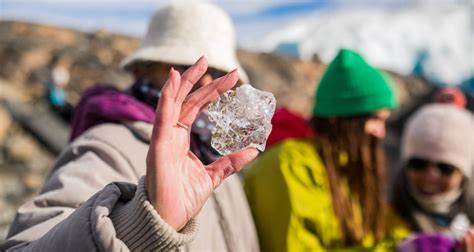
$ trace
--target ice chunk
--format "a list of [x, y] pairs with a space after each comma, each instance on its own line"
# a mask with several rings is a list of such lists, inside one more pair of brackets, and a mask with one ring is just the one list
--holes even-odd
[[264, 151], [267, 139], [272, 129], [271, 119], [275, 111], [276, 101], [272, 93], [259, 90], [254, 88], [249, 84], [245, 84], [234, 90], [228, 91], [220, 96], [217, 101], [209, 105], [208, 110], [209, 119], [216, 124], [212, 131], [212, 135], [211, 144], [213, 148], [223, 155], [231, 153], [250, 146], [256, 147], [259, 151]]
[[453, 235], [455, 240], [461, 240], [465, 237], [469, 230], [470, 224], [469, 220], [466, 214], [462, 213], [460, 213], [455, 217], [451, 223], [450, 228], [451, 231]]

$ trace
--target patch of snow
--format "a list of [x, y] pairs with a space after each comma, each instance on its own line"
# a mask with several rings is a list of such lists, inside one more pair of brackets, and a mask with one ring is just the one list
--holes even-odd
[[277, 50], [283, 44], [294, 43], [298, 44], [298, 53], [301, 58], [307, 59], [312, 58], [315, 53], [325, 62], [330, 62], [337, 53], [340, 48], [348, 48], [356, 50], [362, 54], [368, 62], [378, 67], [403, 74], [410, 74], [414, 71], [421, 72], [431, 80], [439, 84], [456, 85], [473, 76], [474, 70], [474, 23], [473, 10], [466, 4], [452, 4], [450, 5], [412, 5], [408, 7], [392, 10], [385, 8], [372, 8], [368, 7], [360, 8], [331, 9], [319, 11], [290, 23], [268, 34], [256, 44], [255, 49], [269, 52]]

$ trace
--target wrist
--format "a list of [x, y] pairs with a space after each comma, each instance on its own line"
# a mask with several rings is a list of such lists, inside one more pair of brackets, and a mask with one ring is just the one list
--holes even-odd
[[[147, 194], [149, 201], [153, 207], [165, 222], [172, 227], [177, 231], [180, 231], [184, 227], [185, 227], [187, 222], [182, 220], [186, 218], [184, 218], [175, 211], [168, 211], [166, 206], [158, 203], [163, 201], [162, 199], [160, 202], [158, 194], [155, 189], [153, 185], [154, 183], [150, 181], [152, 176], [145, 176], [145, 193]], [[164, 202], [168, 202], [165, 199]], [[163, 197], [166, 198], [166, 196]]]

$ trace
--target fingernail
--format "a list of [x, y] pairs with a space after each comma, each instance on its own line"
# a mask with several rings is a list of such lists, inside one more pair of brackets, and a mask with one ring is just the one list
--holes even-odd
[[180, 72], [173, 68], [171, 69], [173, 78], [176, 78], [180, 76]]
[[238, 79], [239, 74], [238, 73], [238, 69], [237, 68], [235, 69], [228, 73], [230, 74], [227, 75], [231, 76], [229, 75], [236, 75]]
[[259, 152], [260, 153], [258, 149], [254, 147], [250, 147], [250, 149], [253, 149], [253, 153], [251, 154], [255, 157], [254, 158], [258, 156]]
[[196, 62], [196, 63], [204, 59], [205, 57], [203, 54]]
[[238, 69], [235, 69], [231, 71], [226, 74], [226, 77], [228, 77], [238, 71], [236, 70]]

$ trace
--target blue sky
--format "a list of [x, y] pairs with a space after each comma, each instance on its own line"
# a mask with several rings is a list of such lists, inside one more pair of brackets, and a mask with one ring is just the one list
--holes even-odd
[[[25, 20], [74, 28], [85, 31], [91, 31], [99, 29], [106, 29], [110, 31], [136, 36], [143, 36], [149, 18], [155, 10], [173, 1], [169, 0], [108, 0], [96, 1], [90, 0], [0, 0], [0, 19]], [[332, 8], [354, 4], [372, 4], [382, 2], [382, 5], [402, 5], [412, 0], [368, 1], [335, 0], [331, 1], [299, 0], [212, 0], [230, 14], [235, 23], [240, 45], [246, 47], [251, 44], [257, 37], [276, 29], [282, 25], [303, 16], [325, 8]]]

